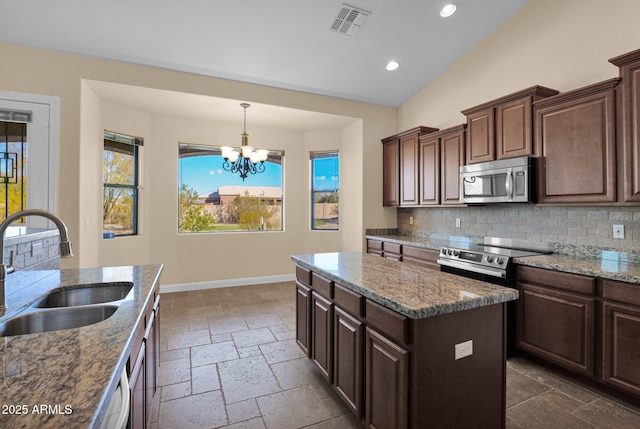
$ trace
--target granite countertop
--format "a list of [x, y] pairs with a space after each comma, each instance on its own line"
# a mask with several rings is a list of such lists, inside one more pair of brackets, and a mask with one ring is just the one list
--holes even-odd
[[302, 255], [293, 255], [292, 259], [295, 263], [305, 268], [318, 273], [386, 307], [411, 318], [419, 319], [518, 299], [518, 290], [502, 287], [485, 282], [466, 278], [418, 266], [401, 263], [360, 252], [339, 252]]
[[[569, 246], [562, 246], [559, 252], [545, 255], [514, 258], [513, 262], [517, 264], [607, 279], [640, 284], [640, 262], [636, 256], [626, 252], [603, 249], [587, 249]], [[452, 237], [448, 239], [397, 235], [367, 235], [366, 238], [437, 250], [445, 246], [462, 246], [475, 243], [471, 239], [463, 237]]]
[[144, 321], [144, 310], [152, 298], [163, 267], [158, 264], [96, 268], [22, 271], [9, 275], [6, 282], [7, 298], [7, 308], [0, 320], [5, 321], [36, 301], [48, 291], [59, 287], [106, 282], [130, 281], [134, 283], [133, 289], [110, 318], [98, 323], [79, 328], [38, 334], [4, 337], [0, 353], [3, 364], [3, 385], [0, 389], [0, 428], [85, 428], [98, 427], [117, 384], [133, 345], [133, 334]]

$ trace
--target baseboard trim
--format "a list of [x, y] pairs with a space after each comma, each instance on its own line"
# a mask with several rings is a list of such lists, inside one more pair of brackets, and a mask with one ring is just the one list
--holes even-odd
[[160, 294], [168, 293], [192, 291], [230, 287], [236, 287], [260, 284], [283, 282], [295, 280], [295, 274], [284, 274], [282, 275], [263, 276], [257, 277], [219, 280], [199, 282], [162, 285], [160, 285]]

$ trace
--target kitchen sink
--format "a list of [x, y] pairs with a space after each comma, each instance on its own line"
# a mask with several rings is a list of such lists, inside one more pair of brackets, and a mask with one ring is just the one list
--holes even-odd
[[46, 295], [43, 299], [36, 303], [35, 307], [42, 308], [67, 307], [86, 305], [98, 304], [116, 301], [124, 299], [133, 287], [133, 282], [113, 282], [111, 283], [99, 283], [86, 285], [82, 285], [53, 291]]
[[119, 306], [111, 305], [96, 306], [54, 309], [32, 312], [16, 316], [0, 324], [0, 337], [22, 335], [55, 331], [82, 327], [100, 322], [107, 319], [113, 315]]

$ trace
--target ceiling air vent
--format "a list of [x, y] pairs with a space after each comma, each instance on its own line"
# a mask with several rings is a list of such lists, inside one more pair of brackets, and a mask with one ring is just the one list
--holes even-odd
[[371, 12], [360, 9], [343, 3], [341, 10], [337, 15], [330, 30], [351, 36], [355, 36], [366, 20], [371, 13]]

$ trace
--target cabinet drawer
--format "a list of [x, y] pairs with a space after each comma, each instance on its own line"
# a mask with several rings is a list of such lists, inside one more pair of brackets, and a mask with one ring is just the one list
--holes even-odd
[[423, 248], [408, 246], [403, 246], [403, 261], [406, 262], [415, 264], [438, 270], [441, 268], [437, 263], [439, 252], [435, 250]]
[[374, 240], [368, 239], [367, 242], [367, 246], [368, 250], [373, 250], [382, 251], [383, 246], [383, 242], [378, 240]]
[[595, 278], [581, 275], [561, 272], [525, 266], [517, 266], [517, 282], [529, 283], [547, 286], [556, 289], [588, 295], [594, 295], [596, 282]]
[[296, 268], [296, 278], [302, 283], [308, 286], [312, 285], [311, 284], [311, 271], [297, 265]]
[[313, 290], [326, 298], [331, 299], [333, 298], [333, 282], [315, 273], [312, 273], [312, 280], [311, 284]]
[[364, 299], [361, 295], [346, 288], [338, 284], [335, 284], [334, 291], [334, 303], [353, 316], [360, 318], [362, 315], [362, 304]]
[[603, 297], [606, 299], [618, 301], [622, 303], [640, 306], [640, 285], [608, 280], [603, 280]]
[[383, 248], [385, 252], [397, 254], [401, 254], [402, 250], [402, 245], [394, 243], [386, 242], [384, 242]]
[[365, 315], [367, 324], [373, 326], [379, 331], [383, 333], [391, 339], [400, 343], [405, 344], [409, 344], [408, 325], [408, 320], [406, 317], [384, 307], [367, 299], [365, 302]]

